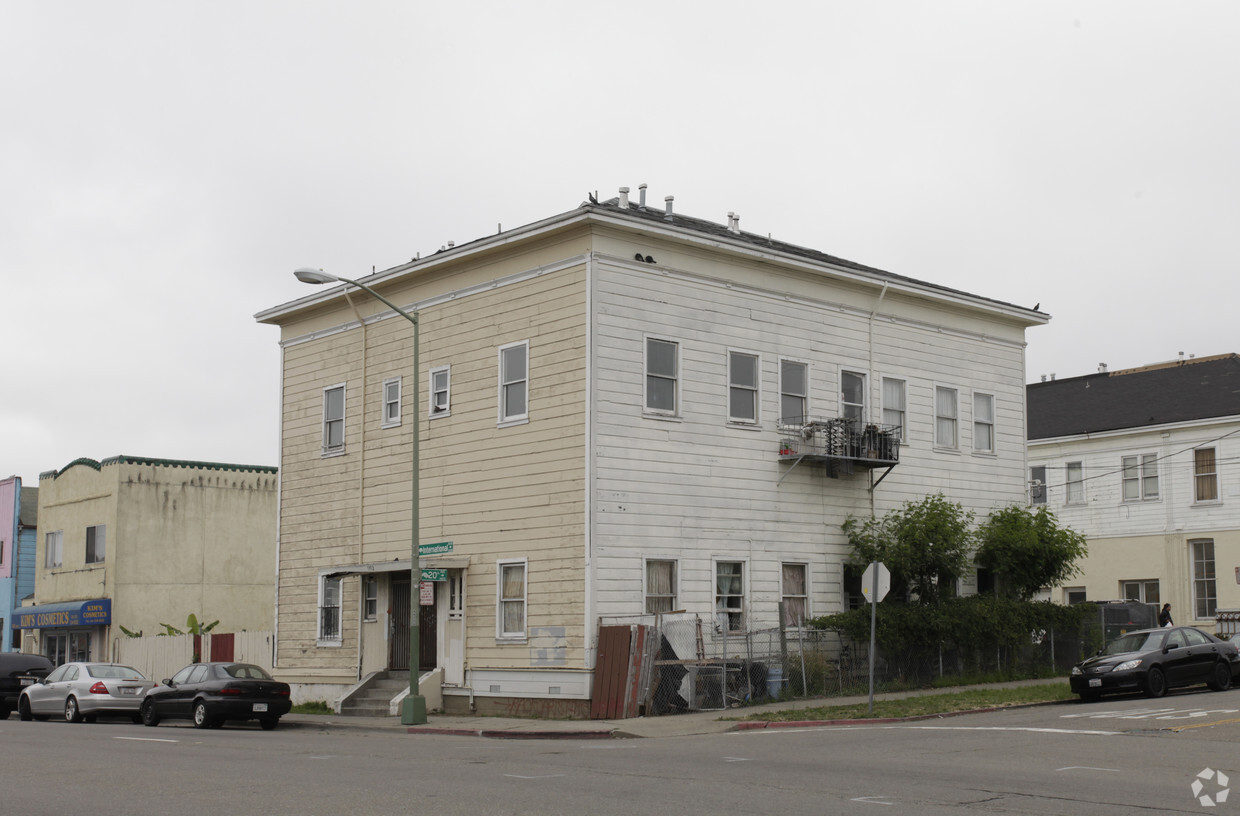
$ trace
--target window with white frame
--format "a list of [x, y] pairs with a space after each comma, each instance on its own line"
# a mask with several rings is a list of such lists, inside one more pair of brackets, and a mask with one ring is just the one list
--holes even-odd
[[973, 448], [974, 452], [993, 453], [995, 449], [994, 424], [994, 396], [990, 394], [979, 393], [975, 392], [973, 400], [974, 411], [973, 422]]
[[679, 388], [678, 357], [679, 343], [655, 338], [647, 338], [645, 352], [645, 411], [649, 413], [673, 416], [678, 413], [678, 392]]
[[429, 396], [430, 400], [429, 413], [430, 419], [450, 415], [450, 366], [443, 366], [431, 370], [429, 377]]
[[324, 454], [343, 452], [344, 446], [345, 386], [341, 384], [325, 388], [323, 392], [323, 440], [322, 449]]
[[1083, 603], [1087, 601], [1087, 590], [1083, 587], [1066, 587], [1063, 589], [1064, 597], [1064, 602], [1069, 605]]
[[89, 564], [104, 563], [106, 554], [106, 525], [95, 525], [86, 527], [85, 563]]
[[1155, 579], [1145, 579], [1143, 580], [1125, 580], [1120, 582], [1120, 598], [1124, 600], [1136, 601], [1151, 604], [1161, 603], [1159, 580]]
[[760, 365], [758, 355], [736, 351], [728, 351], [728, 418], [730, 422], [752, 424], [758, 422], [759, 390], [759, 373]]
[[369, 622], [377, 621], [378, 615], [378, 577], [373, 575], [365, 575], [362, 580], [362, 603], [363, 620]]
[[907, 441], [906, 422], [906, 381], [902, 379], [884, 377], [882, 381], [882, 398], [883, 424], [897, 428], [900, 441]]
[[463, 620], [464, 614], [465, 591], [464, 570], [460, 569], [448, 569], [448, 590], [449, 594], [448, 617], [453, 620]]
[[1083, 463], [1079, 462], [1066, 462], [1066, 503], [1071, 504], [1080, 504], [1084, 502]]
[[497, 637], [501, 639], [522, 639], [526, 637], [527, 575], [527, 564], [525, 560], [497, 562]]
[[784, 359], [780, 361], [780, 423], [791, 425], [801, 425], [808, 421], [808, 363]]
[[45, 537], [45, 566], [50, 568], [62, 566], [63, 560], [63, 531], [48, 532]]
[[341, 642], [342, 638], [341, 617], [341, 578], [333, 576], [324, 576], [321, 580], [320, 593], [319, 622], [318, 641], [320, 645], [327, 643], [334, 644]]
[[1216, 616], [1217, 598], [1214, 544], [1213, 539], [1189, 540], [1192, 561], [1193, 581], [1194, 617], [1198, 620], [1212, 619]]
[[1159, 495], [1157, 464], [1157, 456], [1153, 454], [1122, 456], [1122, 501], [1140, 501], [1157, 499]]
[[401, 425], [401, 377], [387, 378], [382, 382], [382, 408], [381, 427], [386, 428], [395, 427]]
[[499, 347], [499, 423], [517, 422], [528, 419], [528, 405], [529, 383], [528, 357], [529, 341], [523, 341]]
[[666, 613], [676, 610], [677, 570], [677, 561], [668, 559], [650, 559], [645, 562], [645, 610], [646, 614]]
[[957, 389], [938, 386], [935, 389], [935, 447], [950, 449], [958, 449], [958, 394]]
[[744, 561], [717, 561], [716, 566], [716, 584], [715, 597], [716, 629], [720, 631], [744, 631], [745, 625]]
[[783, 623], [785, 627], [801, 627], [809, 616], [808, 599], [808, 565], [803, 563], [782, 563], [781, 568], [781, 598], [783, 602]]
[[1046, 466], [1032, 466], [1030, 470], [1029, 493], [1031, 505], [1045, 505], [1047, 502], [1047, 487], [1046, 483], [1047, 475], [1047, 470]]
[[1195, 502], [1210, 502], [1218, 500], [1217, 468], [1214, 448], [1199, 448], [1194, 451], [1194, 488]]
[[844, 418], [858, 424], [864, 423], [865, 418], [865, 374], [851, 371], [841, 371], [841, 413]]

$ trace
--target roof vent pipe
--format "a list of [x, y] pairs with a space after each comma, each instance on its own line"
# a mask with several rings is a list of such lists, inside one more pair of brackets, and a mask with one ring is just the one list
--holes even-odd
[[665, 220], [673, 220], [673, 208], [674, 196], [665, 196]]
[[629, 209], [629, 187], [619, 187], [619, 207], [622, 209]]
[[740, 234], [739, 222], [740, 218], [739, 214], [729, 213], [729, 231], [735, 234]]
[[1098, 373], [1107, 373], [1107, 363], [1101, 361], [1098, 365]]
[[647, 184], [643, 183], [639, 185], [639, 208], [644, 211], [646, 208], [646, 198]]

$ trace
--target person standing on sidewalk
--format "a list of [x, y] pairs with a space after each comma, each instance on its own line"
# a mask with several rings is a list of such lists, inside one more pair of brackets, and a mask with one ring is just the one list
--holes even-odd
[[1160, 628], [1170, 627], [1174, 625], [1171, 614], [1171, 607], [1169, 603], [1165, 603], [1158, 617], [1158, 623]]

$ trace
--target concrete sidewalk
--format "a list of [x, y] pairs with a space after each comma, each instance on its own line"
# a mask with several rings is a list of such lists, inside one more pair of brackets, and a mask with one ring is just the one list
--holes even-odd
[[[724, 733], [741, 730], [736, 718], [764, 712], [804, 709], [827, 705], [852, 705], [868, 703], [868, 695], [804, 699], [770, 703], [720, 711], [705, 711], [661, 716], [614, 720], [552, 720], [431, 714], [426, 725], [404, 726], [398, 717], [354, 717], [350, 716], [289, 714], [281, 719], [281, 727], [305, 728], [327, 730], [359, 730], [418, 735], [464, 736], [515, 739], [571, 739], [662, 738]], [[1016, 681], [968, 686], [876, 694], [875, 700], [890, 700], [978, 689], [1013, 688], [1068, 681], [1063, 678]]]

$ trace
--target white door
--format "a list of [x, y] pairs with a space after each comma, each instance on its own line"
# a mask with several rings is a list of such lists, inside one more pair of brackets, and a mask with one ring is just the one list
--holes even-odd
[[464, 668], [465, 662], [465, 630], [464, 613], [465, 569], [449, 569], [445, 592], [441, 602], [445, 608], [441, 609], [442, 635], [440, 640], [442, 652], [440, 664], [443, 668], [443, 681], [444, 685], [463, 686], [465, 682]]

